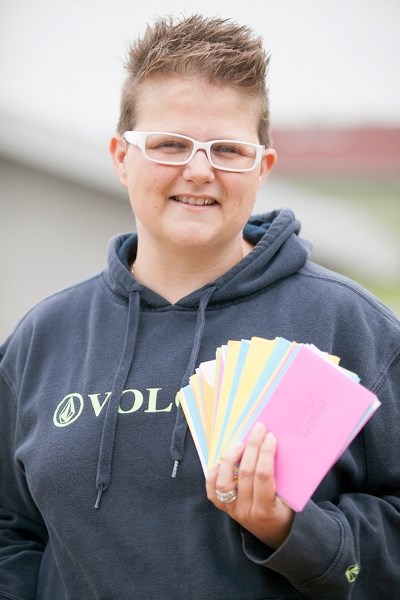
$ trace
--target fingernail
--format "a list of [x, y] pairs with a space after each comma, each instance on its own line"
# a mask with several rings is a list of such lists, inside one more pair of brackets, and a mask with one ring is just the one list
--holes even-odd
[[265, 431], [265, 427], [262, 422], [257, 422], [259, 423], [256, 423], [252, 431], [253, 434], [258, 435], [264, 432]]
[[275, 443], [276, 439], [275, 435], [271, 432], [268, 432], [265, 438], [265, 442], [271, 444]]
[[239, 440], [233, 445], [232, 450], [232, 451], [236, 452], [242, 449], [244, 445], [242, 440]]

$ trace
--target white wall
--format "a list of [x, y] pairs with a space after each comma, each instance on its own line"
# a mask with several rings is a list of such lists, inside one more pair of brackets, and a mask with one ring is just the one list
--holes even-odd
[[128, 200], [124, 201], [121, 197], [108, 195], [8, 161], [0, 160], [1, 195], [0, 200], [0, 340], [4, 339], [19, 318], [36, 303], [51, 293], [87, 277], [102, 269], [106, 264], [108, 240], [115, 234], [134, 229], [134, 220]]

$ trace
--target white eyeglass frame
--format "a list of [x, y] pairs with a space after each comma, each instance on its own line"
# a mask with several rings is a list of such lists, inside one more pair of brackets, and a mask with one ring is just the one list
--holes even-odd
[[[266, 147], [263, 145], [237, 140], [225, 140], [218, 139], [205, 142], [201, 142], [191, 137], [170, 132], [147, 132], [130, 130], [124, 132], [122, 137], [129, 143], [138, 147], [142, 152], [144, 157], [149, 160], [158, 164], [163, 164], [171, 166], [180, 166], [188, 164], [191, 161], [198, 150], [204, 150], [210, 165], [215, 169], [232, 172], [248, 172], [253, 170], [260, 164]], [[146, 140], [148, 135], [172, 135], [178, 138], [191, 141], [193, 144], [193, 148], [188, 158], [183, 161], [165, 161], [153, 158], [147, 155], [145, 145]], [[248, 168], [234, 168], [217, 165], [213, 162], [211, 155], [211, 145], [222, 142], [242, 143], [255, 148], [256, 152], [253, 165]]]

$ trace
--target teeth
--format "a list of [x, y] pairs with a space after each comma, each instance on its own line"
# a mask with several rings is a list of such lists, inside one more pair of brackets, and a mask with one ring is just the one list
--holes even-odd
[[215, 203], [215, 201], [211, 199], [205, 198], [199, 198], [184, 196], [175, 196], [175, 200], [192, 205], [211, 205]]

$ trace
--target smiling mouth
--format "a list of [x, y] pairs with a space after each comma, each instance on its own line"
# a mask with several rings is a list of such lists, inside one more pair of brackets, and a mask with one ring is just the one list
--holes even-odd
[[218, 204], [215, 200], [208, 198], [197, 197], [187, 196], [172, 196], [171, 198], [176, 201], [181, 203], [200, 206], [211, 205]]

